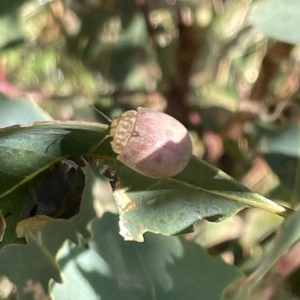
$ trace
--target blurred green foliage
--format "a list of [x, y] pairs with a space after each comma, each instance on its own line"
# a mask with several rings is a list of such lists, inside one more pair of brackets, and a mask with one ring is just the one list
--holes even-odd
[[[300, 76], [299, 33], [299, 4], [297, 0], [279, 1], [229, 0], [225, 1], [95, 0], [10, 1], [2, 0], [0, 4], [0, 93], [0, 126], [4, 127], [19, 123], [26, 124], [51, 118], [62, 120], [101, 120], [88, 106], [94, 104], [112, 118], [124, 111], [139, 106], [146, 106], [169, 113], [182, 122], [191, 133], [195, 155], [220, 168], [253, 190], [296, 209], [299, 207], [299, 80]], [[124, 241], [118, 235], [117, 218], [106, 211], [117, 212], [108, 182], [96, 172], [86, 171], [87, 180], [80, 213], [70, 220], [54, 220], [29, 236], [28, 245], [9, 245], [0, 252], [1, 299], [49, 299], [51, 292], [56, 299], [68, 299], [70, 290], [75, 286], [81, 291], [80, 298], [95, 299], [221, 299], [223, 290], [243, 273], [244, 277], [230, 286], [225, 295], [235, 299], [250, 286], [251, 292], [242, 299], [297, 299], [299, 295], [299, 259], [297, 214], [286, 221], [262, 211], [247, 209], [225, 221], [217, 224], [201, 220], [195, 227], [195, 233], [180, 237], [166, 237], [147, 234], [144, 245]], [[8, 98], [18, 101], [19, 109], [3, 105]], [[212, 255], [219, 255], [224, 259], [209, 257], [203, 247]], [[28, 98], [35, 104], [28, 106]], [[79, 292], [69, 299], [77, 299]], [[11, 225], [6, 214], [7, 226]]]

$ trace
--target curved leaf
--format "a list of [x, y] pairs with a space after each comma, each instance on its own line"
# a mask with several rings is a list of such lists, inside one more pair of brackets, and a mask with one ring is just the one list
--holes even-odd
[[2, 244], [15, 241], [15, 233], [16, 223], [21, 220], [21, 214], [31, 189], [39, 182], [40, 177], [45, 175], [44, 171], [55, 162], [67, 158], [84, 155], [89, 160], [91, 156], [99, 161], [112, 167], [120, 178], [115, 194], [121, 217], [121, 224], [122, 233], [126, 239], [142, 240], [142, 234], [147, 231], [170, 235], [192, 230], [192, 226], [200, 219], [204, 218], [211, 221], [220, 221], [236, 213], [247, 206], [255, 206], [285, 217], [289, 213], [287, 209], [257, 194], [250, 191], [238, 183], [229, 176], [199, 159], [192, 157], [186, 169], [174, 178], [158, 179], [146, 177], [130, 169], [115, 159], [116, 155], [112, 150], [108, 140], [104, 140], [108, 134], [108, 126], [97, 123], [80, 121], [70, 122], [50, 121], [52, 122], [39, 122], [30, 127], [14, 126], [0, 130], [0, 196], [1, 210], [7, 224], [6, 232], [9, 236]]
[[[0, 198], [9, 193], [19, 186], [32, 179], [40, 172], [44, 170], [57, 161], [72, 155], [90, 154], [100, 141], [104, 139], [107, 135], [108, 126], [98, 123], [77, 121], [71, 122], [53, 121], [36, 123], [32, 126], [24, 127], [18, 125], [6, 128], [0, 129], [0, 159], [1, 163], [0, 170]], [[101, 146], [102, 155], [106, 154], [105, 148]], [[113, 153], [111, 149], [110, 156]]]
[[127, 168], [119, 166], [117, 172], [121, 180], [117, 184], [117, 188], [114, 193], [120, 215], [120, 221], [121, 233], [126, 239], [130, 240], [143, 241], [143, 233], [148, 231], [168, 235], [178, 234], [184, 232], [191, 232], [194, 224], [201, 219], [217, 222], [221, 221], [235, 214], [242, 209], [249, 206], [257, 207], [282, 216], [289, 215], [289, 210], [262, 196], [251, 191], [220, 170], [195, 157], [192, 157], [187, 167], [181, 173], [174, 177], [159, 180], [142, 176]]
[[[2, 246], [6, 244], [16, 242], [16, 235], [15, 231], [17, 223], [22, 219], [21, 215], [27, 202], [31, 192], [40, 181], [46, 174], [49, 167], [54, 163], [73, 155], [79, 155], [91, 153], [98, 143], [106, 137], [107, 133], [107, 126], [98, 123], [86, 122], [64, 122], [51, 121], [47, 122], [36, 123], [31, 127], [14, 126], [0, 129], [0, 206], [1, 212], [6, 221], [6, 233], [2, 242]], [[108, 155], [113, 156], [114, 154], [108, 142], [101, 145], [101, 157]], [[99, 149], [95, 149], [93, 155], [99, 155]]]

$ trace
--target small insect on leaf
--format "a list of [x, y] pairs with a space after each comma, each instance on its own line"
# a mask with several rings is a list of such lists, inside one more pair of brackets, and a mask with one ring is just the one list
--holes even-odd
[[127, 111], [114, 119], [111, 124], [110, 129], [110, 135], [112, 138], [111, 145], [114, 152], [118, 154], [117, 159], [132, 169], [146, 176], [157, 178], [165, 178], [174, 176], [181, 172], [187, 165], [192, 155], [192, 143], [187, 129], [177, 120], [169, 115], [146, 108], [138, 107], [137, 111], [133, 110]]

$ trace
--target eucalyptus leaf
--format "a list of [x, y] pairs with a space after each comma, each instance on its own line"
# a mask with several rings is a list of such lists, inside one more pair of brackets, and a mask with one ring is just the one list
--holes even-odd
[[256, 142], [256, 146], [259, 153], [263, 155], [271, 168], [283, 183], [295, 193], [293, 197], [298, 197], [295, 195], [300, 195], [300, 188], [298, 183], [300, 148], [300, 127], [298, 122], [291, 120], [279, 128], [267, 127], [267, 124], [256, 124], [254, 127], [254, 134]]
[[[2, 15], [0, 19], [0, 48], [4, 48], [6, 46], [10, 43], [18, 41], [19, 42], [20, 42], [24, 40], [24, 36], [21, 30], [20, 30], [16, 14], [13, 12], [5, 15]], [[1, 8], [1, 3], [0, 6]]]
[[258, 3], [253, 13], [252, 20], [253, 24], [259, 28], [264, 33], [269, 36], [288, 43], [295, 44], [300, 42], [300, 31], [299, 33], [300, 21], [299, 17], [300, 11], [300, 6], [298, 0], [268, 0]]
[[17, 124], [28, 124], [39, 121], [46, 121], [51, 120], [51, 117], [45, 112], [34, 102], [26, 98], [12, 99], [3, 94], [0, 93], [0, 128], [11, 126]]
[[248, 189], [220, 170], [212, 166], [200, 159], [192, 157], [188, 165], [181, 173], [174, 177], [160, 180], [143, 176], [126, 167], [120, 166], [117, 171], [120, 180], [114, 193], [120, 215], [120, 233], [128, 240], [143, 241], [143, 233], [148, 231], [165, 235], [170, 235], [179, 234], [185, 232], [191, 232], [195, 223], [201, 219], [205, 219], [214, 222], [219, 222], [235, 214], [239, 211], [250, 206], [257, 207], [282, 216], [286, 216], [292, 211]]
[[14, 126], [0, 129], [0, 190], [1, 212], [8, 224], [2, 245], [15, 241], [15, 230], [17, 222], [21, 220], [22, 211], [32, 190], [46, 175], [48, 168], [58, 161], [68, 158], [75, 160], [82, 156], [89, 160], [95, 160], [111, 167], [117, 172], [118, 181], [116, 185], [115, 196], [120, 214], [120, 221], [121, 232], [125, 239], [143, 240], [142, 234], [149, 231], [166, 235], [172, 235], [191, 231], [194, 224], [201, 219], [217, 222], [229, 217], [244, 208], [250, 206], [258, 207], [282, 216], [287, 216], [291, 211], [245, 188], [223, 172], [196, 158], [192, 157], [187, 167], [175, 177], [163, 179], [150, 178], [137, 173], [116, 160], [116, 155], [112, 150], [108, 140], [108, 126], [98, 123], [78, 121], [71, 122], [52, 121], [48, 122], [38, 122], [31, 126]]
[[223, 289], [233, 280], [241, 276], [234, 266], [227, 265], [219, 258], [210, 257], [204, 249], [195, 244], [176, 237], [164, 237], [152, 234], [146, 234], [144, 244], [125, 242], [118, 234], [118, 216], [107, 213], [101, 218], [93, 221], [89, 226], [93, 237], [88, 248], [77, 247], [68, 240], [58, 252], [57, 258], [65, 279], [63, 284], [53, 282], [51, 291], [56, 300], [81, 298], [92, 299], [105, 299], [110, 300], [121, 299], [128, 300], [136, 299], [140, 300], [153, 299], [205, 299], [216, 300], [220, 299]]
[[40, 245], [34, 237], [30, 235], [28, 241], [28, 245], [9, 245], [2, 250], [0, 254], [0, 275], [6, 275], [17, 287], [19, 299], [33, 299], [32, 294], [36, 289], [36, 285], [38, 285], [42, 288], [40, 292], [49, 295], [49, 286], [48, 284], [51, 278], [58, 282], [62, 282], [61, 274], [58, 265], [54, 260], [54, 259], [45, 248]]
[[[32, 126], [24, 127], [18, 125], [1, 129], [0, 134], [0, 209], [6, 221], [7, 226], [1, 246], [11, 243], [17, 242], [15, 230], [17, 223], [22, 219], [21, 215], [27, 203], [32, 191], [47, 175], [47, 171], [55, 162], [60, 161], [70, 156], [76, 155], [89, 154], [107, 135], [107, 126], [98, 123], [84, 122], [64, 122], [51, 121], [38, 123]], [[101, 148], [102, 158], [106, 155], [114, 156], [114, 154], [108, 144], [106, 148], [104, 143]], [[95, 149], [94, 155], [97, 155], [98, 149]]]
[[[107, 126], [99, 123], [77, 121], [73, 122], [51, 121], [36, 123], [32, 126], [24, 127], [18, 125], [6, 128], [0, 129], [0, 159], [1, 163], [0, 170], [0, 197], [4, 196], [21, 185], [35, 177], [38, 173], [46, 169], [52, 164], [57, 161], [72, 155], [89, 154], [97, 144], [107, 136]], [[103, 154], [106, 154], [104, 150]]]

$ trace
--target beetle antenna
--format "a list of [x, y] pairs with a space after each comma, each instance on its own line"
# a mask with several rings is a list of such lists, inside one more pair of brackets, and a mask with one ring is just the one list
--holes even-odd
[[103, 143], [106, 139], [110, 137], [110, 135], [106, 135], [105, 137], [92, 148], [89, 153], [91, 154], [92, 153]]
[[107, 120], [111, 123], [112, 121], [112, 119], [111, 119], [101, 111], [97, 109], [94, 105], [88, 105], [101, 115]]

